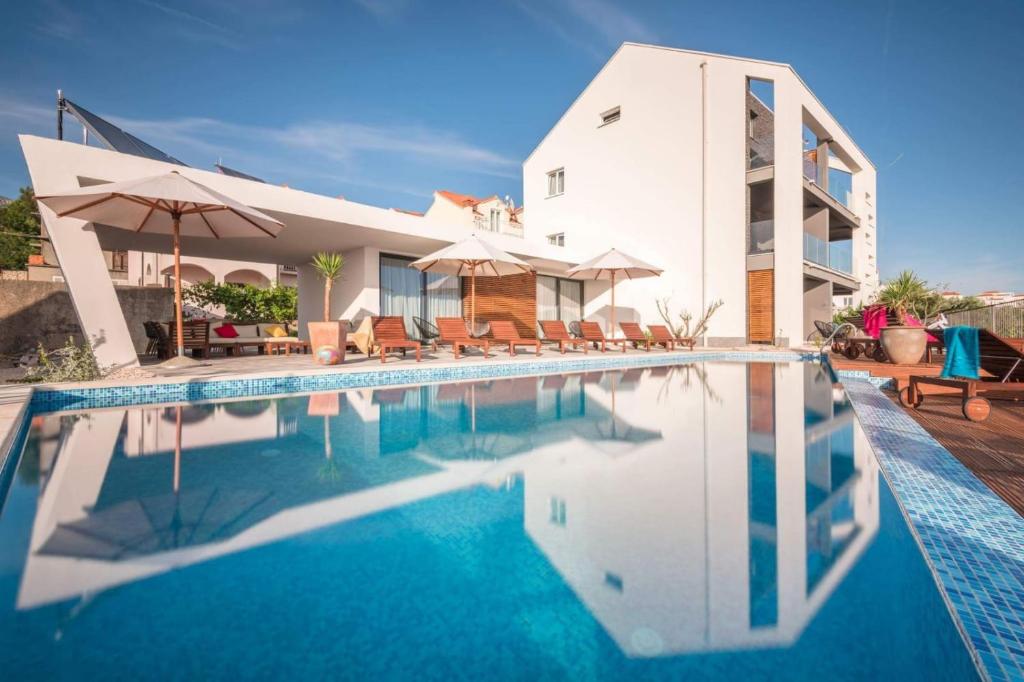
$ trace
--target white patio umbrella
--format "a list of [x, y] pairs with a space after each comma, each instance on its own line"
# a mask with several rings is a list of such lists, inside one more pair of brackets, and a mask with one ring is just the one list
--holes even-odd
[[175, 305], [178, 359], [184, 358], [180, 272], [180, 237], [211, 237], [216, 239], [247, 237], [275, 237], [284, 226], [279, 221], [183, 176], [175, 170], [165, 174], [120, 182], [106, 183], [75, 189], [62, 194], [38, 196], [38, 200], [56, 213], [58, 217], [72, 217], [117, 228], [141, 232], [173, 235]]
[[502, 276], [534, 271], [533, 266], [509, 254], [478, 238], [474, 235], [413, 262], [409, 265], [422, 271], [471, 277], [470, 316], [471, 327], [475, 328], [475, 284], [476, 276]]
[[634, 279], [646, 277], [660, 276], [663, 270], [646, 263], [613, 248], [591, 260], [580, 264], [568, 270], [568, 277], [575, 279], [611, 280], [611, 307], [609, 336], [615, 336], [615, 287], [616, 279], [620, 276], [624, 276], [628, 279]]

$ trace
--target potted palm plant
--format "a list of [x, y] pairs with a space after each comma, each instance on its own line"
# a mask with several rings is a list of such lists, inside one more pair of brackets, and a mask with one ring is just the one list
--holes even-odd
[[916, 313], [920, 305], [929, 301], [933, 295], [925, 281], [921, 280], [913, 271], [907, 270], [887, 282], [878, 297], [877, 301], [897, 313], [898, 324], [881, 329], [881, 344], [890, 361], [895, 364], [914, 364], [919, 362], [924, 354], [927, 346], [927, 331], [921, 326], [907, 326], [907, 314]]
[[337, 253], [321, 252], [316, 254], [312, 260], [311, 265], [324, 282], [323, 321], [307, 323], [309, 332], [311, 348], [320, 362], [327, 361], [321, 359], [321, 355], [318, 351], [326, 345], [337, 349], [339, 354], [335, 362], [344, 362], [347, 329], [343, 320], [331, 320], [330, 309], [331, 293], [334, 282], [340, 278], [344, 265], [344, 259], [342, 255]]

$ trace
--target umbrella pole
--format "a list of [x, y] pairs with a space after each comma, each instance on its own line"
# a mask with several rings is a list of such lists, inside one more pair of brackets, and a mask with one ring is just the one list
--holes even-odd
[[173, 481], [173, 490], [176, 495], [179, 491], [180, 485], [181, 443], [182, 437], [182, 408], [179, 404], [176, 408], [175, 452], [174, 456]]
[[476, 328], [475, 323], [475, 276], [476, 264], [474, 263], [471, 267], [471, 334], [475, 333]]
[[180, 267], [180, 216], [175, 214], [173, 217], [173, 246], [174, 268], [174, 285], [177, 356], [184, 357], [182, 321], [182, 309]]
[[609, 337], [612, 338], [615, 336], [615, 283], [616, 273], [615, 269], [610, 271], [611, 277], [611, 312], [610, 316], [611, 324], [611, 328], [609, 331]]

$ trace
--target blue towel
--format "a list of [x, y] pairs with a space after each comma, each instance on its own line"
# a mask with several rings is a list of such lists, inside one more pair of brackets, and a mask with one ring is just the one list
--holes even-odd
[[947, 327], [944, 331], [944, 341], [946, 349], [946, 359], [940, 378], [958, 378], [979, 379], [979, 336], [977, 328], [967, 326]]

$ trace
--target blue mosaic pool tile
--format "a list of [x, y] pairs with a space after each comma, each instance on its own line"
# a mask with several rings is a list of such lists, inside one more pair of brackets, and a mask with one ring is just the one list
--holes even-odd
[[933, 571], [945, 599], [982, 673], [992, 680], [1024, 680], [1024, 520], [916, 422], [869, 381], [847, 376], [843, 384], [884, 472]]
[[290, 376], [276, 376], [231, 380], [202, 380], [107, 387], [66, 389], [41, 387], [33, 395], [31, 406], [33, 413], [168, 402], [190, 402], [223, 398], [252, 397], [287, 393], [341, 390], [389, 385], [416, 384], [559, 373], [605, 368], [670, 365], [708, 361], [770, 361], [779, 362], [819, 360], [817, 353], [785, 352], [744, 353], [736, 352], [683, 352], [638, 355], [593, 357], [553, 362], [505, 362], [468, 364], [460, 366], [433, 367], [428, 364], [404, 369], [381, 369], [361, 371], [332, 371], [326, 368], [316, 373]]

